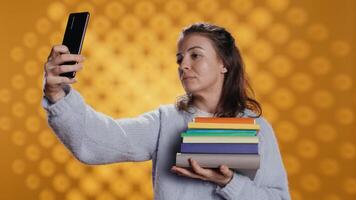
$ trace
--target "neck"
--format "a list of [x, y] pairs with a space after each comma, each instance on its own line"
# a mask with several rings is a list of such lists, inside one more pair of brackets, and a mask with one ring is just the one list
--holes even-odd
[[210, 113], [215, 113], [217, 106], [219, 102], [220, 93], [219, 95], [214, 94], [216, 95], [204, 95], [206, 96], [200, 95], [195, 95], [194, 98], [193, 105], [199, 109], [199, 110]]
[[199, 92], [193, 93], [193, 106], [194, 106], [200, 110], [209, 113], [215, 113], [219, 102], [222, 91], [223, 85], [224, 75], [222, 74], [220, 81], [219, 81], [215, 84], [209, 88], [207, 89], [200, 90]]

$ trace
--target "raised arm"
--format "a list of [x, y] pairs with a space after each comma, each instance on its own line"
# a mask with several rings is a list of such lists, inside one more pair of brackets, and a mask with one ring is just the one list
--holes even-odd
[[[143, 114], [135, 118], [115, 119], [98, 112], [88, 105], [84, 101], [80, 94], [68, 85], [76, 81], [58, 75], [61, 73], [71, 71], [76, 71], [82, 68], [81, 62], [81, 58], [76, 55], [68, 54], [65, 46], [60, 45], [54, 47], [45, 66], [44, 95], [42, 106], [47, 110], [49, 125], [64, 144], [73, 154], [76, 158], [85, 163], [90, 164], [100, 164], [124, 161], [142, 161], [151, 159], [156, 150], [156, 143], [158, 138], [160, 127], [160, 112], [157, 110]], [[75, 61], [80, 62], [76, 65], [68, 66], [59, 65], [67, 61]]]
[[42, 104], [47, 111], [48, 115], [48, 121], [50, 126], [59, 138], [73, 154], [76, 158], [85, 163], [90, 164], [100, 164], [127, 161], [139, 161], [150, 160], [156, 149], [156, 143], [159, 131], [160, 123], [160, 115], [159, 110], [145, 113], [135, 118], [115, 119], [96, 111], [91, 107], [85, 103], [80, 94], [72, 88], [71, 88], [66, 96], [51, 106], [45, 98]]

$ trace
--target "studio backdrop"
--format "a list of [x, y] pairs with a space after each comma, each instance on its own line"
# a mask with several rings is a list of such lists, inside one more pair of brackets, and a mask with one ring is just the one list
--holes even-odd
[[288, 175], [291, 195], [293, 200], [356, 200], [356, 138], [355, 133], [356, 109], [355, 68], [356, 60], [355, 47], [356, 31], [355, 0], [330, 1], [318, 0], [253, 0], [171, 0], [58, 0], [24, 1], [1, 1], [0, 59], [1, 66], [0, 93], [0, 199], [78, 200], [89, 199], [105, 200], [118, 199], [152, 199], [151, 162], [114, 164], [101, 166], [84, 165], [74, 158], [48, 127], [46, 120], [46, 114], [40, 105], [42, 94], [43, 67], [52, 45], [61, 44], [68, 14], [77, 11], [89, 11], [91, 16], [82, 51], [86, 59], [83, 70], [77, 74], [78, 83], [73, 86], [83, 95], [87, 103], [99, 111], [116, 118], [133, 117], [156, 108], [161, 104], [175, 103], [177, 97], [185, 93], [178, 78], [176, 59], [176, 42], [180, 31], [191, 23], [205, 21], [225, 27], [233, 34], [241, 51], [249, 78], [255, 91], [257, 100], [261, 102], [264, 116], [270, 121], [275, 131]]

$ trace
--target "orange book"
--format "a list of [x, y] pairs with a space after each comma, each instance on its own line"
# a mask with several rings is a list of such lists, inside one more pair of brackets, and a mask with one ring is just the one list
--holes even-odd
[[226, 118], [208, 117], [196, 117], [195, 119], [194, 117], [194, 122], [199, 123], [238, 123], [251, 124], [255, 124], [255, 119], [253, 118]]

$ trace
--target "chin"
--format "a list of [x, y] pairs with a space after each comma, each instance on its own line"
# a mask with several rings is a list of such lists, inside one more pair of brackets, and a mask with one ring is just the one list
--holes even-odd
[[197, 94], [200, 90], [199, 88], [195, 87], [184, 87], [185, 92], [188, 94], [189, 93], [193, 95]]
[[189, 93], [193, 95], [195, 95], [203, 92], [207, 87], [205, 84], [196, 83], [188, 82], [182, 82], [182, 85], [184, 89], [187, 94]]

